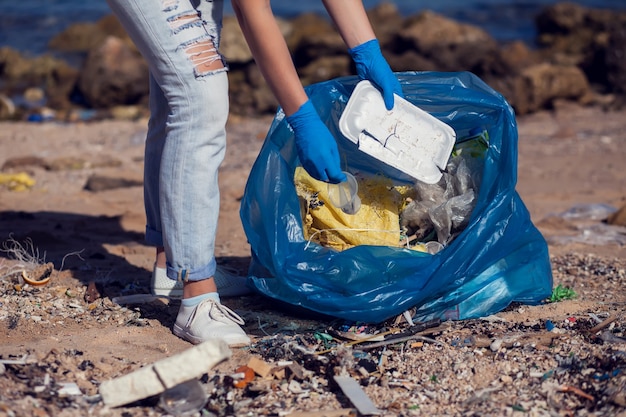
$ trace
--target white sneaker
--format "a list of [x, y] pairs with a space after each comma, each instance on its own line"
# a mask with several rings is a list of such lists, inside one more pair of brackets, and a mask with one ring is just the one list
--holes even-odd
[[198, 344], [208, 340], [221, 339], [227, 342], [229, 346], [236, 347], [249, 345], [251, 341], [240, 326], [244, 324], [243, 319], [229, 308], [211, 299], [207, 299], [194, 306], [188, 307], [181, 304], [176, 321], [173, 328], [173, 333], [177, 336], [194, 344]]
[[[219, 266], [218, 266], [215, 273], [214, 278], [217, 287], [217, 291], [220, 297], [233, 297], [250, 294], [252, 292], [246, 283], [247, 278], [230, 272]], [[177, 280], [173, 280], [167, 277], [166, 269], [155, 266], [152, 271], [151, 286], [151, 294], [158, 296], [163, 296], [173, 298], [181, 298], [183, 293], [183, 283]]]

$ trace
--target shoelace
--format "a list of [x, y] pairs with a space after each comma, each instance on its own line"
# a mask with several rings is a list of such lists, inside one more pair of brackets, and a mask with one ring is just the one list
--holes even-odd
[[198, 312], [201, 308], [203, 304], [211, 304], [206, 308], [208, 309], [207, 313], [212, 318], [211, 313], [215, 307], [217, 314], [237, 324], [241, 325], [245, 324], [244, 320], [237, 314], [229, 308], [219, 303], [216, 303], [213, 299], [209, 299], [201, 302], [192, 313], [187, 320], [186, 326], [189, 327], [194, 320]]
[[244, 325], [245, 323], [244, 321], [239, 315], [229, 308], [221, 304], [220, 304], [213, 302], [214, 306], [217, 310], [219, 312], [224, 316], [234, 322], [240, 325]]

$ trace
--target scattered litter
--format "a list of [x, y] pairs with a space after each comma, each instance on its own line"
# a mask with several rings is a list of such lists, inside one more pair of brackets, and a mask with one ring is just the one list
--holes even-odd
[[174, 416], [180, 416], [199, 411], [203, 408], [207, 401], [207, 395], [201, 383], [196, 378], [177, 385], [162, 392], [159, 399], [159, 406], [168, 413]]
[[8, 190], [13, 191], [25, 191], [31, 189], [35, 184], [35, 180], [31, 176], [24, 172], [18, 173], [0, 173], [0, 185], [5, 186]]
[[233, 385], [237, 388], [245, 388], [251, 382], [252, 382], [255, 376], [255, 373], [253, 369], [249, 367], [244, 365], [239, 367], [235, 370], [235, 374], [232, 378], [236, 380]]
[[505, 323], [508, 321], [507, 320], [503, 318], [496, 315], [488, 315], [490, 316], [481, 317], [480, 320], [486, 321], [491, 323], [500, 322]]
[[98, 290], [94, 281], [89, 282], [89, 283], [85, 292], [84, 298], [86, 302], [91, 303], [92, 303], [99, 299], [101, 296]]
[[76, 383], [72, 382], [65, 382], [63, 383], [59, 383], [60, 387], [61, 387], [57, 392], [57, 393], [60, 397], [73, 396], [78, 396], [82, 395], [82, 392]]
[[356, 380], [348, 376], [338, 376], [334, 376], [334, 380], [339, 386], [343, 392], [362, 415], [381, 415], [382, 411], [378, 409], [364, 391]]
[[594, 313], [589, 312], [589, 317], [593, 319], [598, 324], [602, 322], [603, 320], [600, 318]]
[[403, 343], [408, 341], [415, 340], [420, 340], [436, 344], [443, 344], [436, 340], [419, 335], [414, 334], [410, 335], [392, 338], [379, 342], [372, 343], [361, 347], [363, 349], [368, 350], [377, 348], [393, 344]]
[[0, 364], [9, 365], [24, 365], [28, 363], [27, 360], [29, 356], [28, 354], [24, 354], [21, 359], [14, 360], [8, 359], [0, 359]]
[[191, 379], [199, 377], [210, 370], [213, 366], [230, 357], [231, 352], [226, 343], [220, 340], [211, 340], [197, 345], [177, 355], [163, 359], [129, 374], [110, 380], [102, 382], [99, 391], [105, 404], [111, 407], [121, 406], [147, 397], [159, 394], [166, 390]]
[[598, 224], [576, 226], [578, 231], [576, 235], [552, 236], [548, 236], [547, 239], [549, 243], [557, 245], [565, 245], [573, 243], [577, 243], [591, 245], [598, 245], [598, 246], [615, 244], [620, 245], [626, 245], [626, 227], [613, 225], [609, 225], [604, 223], [596, 223]]
[[306, 412], [292, 412], [287, 414], [288, 417], [356, 417], [356, 412], [352, 409], [340, 409], [342, 410], [337, 410], [323, 411], [325, 410]]
[[[254, 371], [254, 373], [258, 375], [263, 378], [268, 377], [271, 373], [275, 366], [253, 355], [248, 362], [247, 367]], [[292, 363], [290, 360], [288, 363], [282, 365], [282, 366], [286, 366]], [[278, 366], [281, 366], [279, 363]]]
[[574, 219], [597, 220], [603, 220], [618, 210], [614, 207], [606, 204], [593, 203], [591, 204], [578, 204], [573, 206], [569, 209], [561, 213], [560, 216], [565, 219]]
[[166, 297], [149, 294], [132, 294], [130, 295], [118, 296], [111, 299], [112, 302], [119, 305], [134, 304], [144, 304], [159, 301], [167, 304], [170, 300]]
[[600, 334], [599, 338], [603, 341], [607, 343], [626, 343], [626, 338], [615, 336], [612, 332], [608, 331], [605, 331]]
[[595, 399], [592, 395], [588, 394], [580, 389], [576, 387], [565, 385], [564, 385], [560, 387], [560, 391], [563, 392], [570, 392], [581, 397], [591, 401], [595, 401]]
[[607, 327], [617, 319], [618, 318], [616, 315], [611, 317], [611, 316], [603, 321], [602, 321], [597, 325], [590, 329], [589, 332], [590, 334], [594, 334], [601, 330], [605, 329]]
[[615, 207], [605, 204], [594, 203], [596, 204], [578, 204], [563, 212], [552, 216], [559, 219], [563, 219], [567, 221], [570, 229], [567, 234], [559, 235], [551, 235], [547, 237], [548, 242], [552, 244], [564, 245], [574, 243], [578, 243], [592, 245], [604, 245], [611, 244], [626, 245], [626, 227], [618, 222], [607, 220], [614, 219], [619, 213]]
[[514, 346], [537, 345], [549, 346], [553, 343], [554, 339], [558, 338], [559, 334], [552, 332], [556, 329], [552, 331], [548, 331], [528, 333], [518, 333], [508, 334], [504, 336], [495, 338], [489, 346], [492, 351], [496, 352], [503, 348], [510, 348]]
[[28, 271], [24, 270], [21, 271], [21, 275], [25, 283], [35, 286], [39, 286], [47, 284], [50, 281], [52, 273], [54, 270], [54, 266], [51, 262], [44, 264], [40, 265]]
[[609, 225], [622, 226], [626, 226], [626, 204], [620, 207], [617, 211], [611, 214], [607, 217], [606, 221]]
[[499, 385], [495, 387], [489, 387], [481, 389], [475, 392], [473, 396], [466, 400], [464, 403], [466, 406], [481, 402], [488, 399], [489, 395], [496, 392], [500, 391], [502, 389]]
[[385, 339], [384, 334], [371, 333], [372, 329], [376, 331], [375, 327], [369, 326], [366, 324], [348, 324], [344, 324], [335, 329], [331, 327], [328, 331], [333, 335], [343, 339], [355, 341], [381, 341]]
[[[43, 352], [7, 356], [0, 358], [0, 372], [6, 399], [4, 403], [14, 412], [19, 400], [15, 393], [27, 393], [53, 412], [70, 407], [85, 409], [86, 405], [98, 413], [110, 406], [104, 395], [93, 395], [114, 381], [122, 399], [164, 373], [159, 394], [125, 404], [129, 413], [208, 416], [246, 415], [262, 409], [269, 415], [314, 417], [363, 415], [346, 393], [342, 404], [341, 387], [332, 380], [335, 375], [351, 378], [364, 396], [381, 407], [375, 409], [386, 415], [445, 414], [453, 407], [484, 411], [504, 397], [508, 402], [502, 405], [504, 413], [523, 408], [529, 414], [547, 411], [555, 413], [565, 408], [614, 415], [626, 402], [622, 393], [626, 360], [622, 300], [603, 285], [607, 282], [623, 282], [625, 277], [623, 260], [607, 261], [596, 256], [554, 256], [556, 280], [563, 286], [577, 285], [581, 298], [593, 290], [607, 294], [606, 302], [593, 312], [561, 312], [556, 306], [514, 307], [500, 314], [472, 320], [423, 322], [416, 319], [412, 309], [380, 324], [345, 322], [341, 320], [308, 322], [293, 318], [278, 319], [272, 311], [254, 311], [245, 330], [256, 333], [256, 321], [266, 323], [271, 334], [259, 338], [243, 352], [245, 361], [234, 366], [224, 365], [225, 371], [187, 371], [176, 366], [171, 372], [153, 364], [138, 369], [151, 371], [151, 377], [136, 379], [132, 389], [121, 379], [107, 380], [107, 375], [125, 375], [143, 364], [129, 361], [121, 355], [106, 356], [101, 359], [82, 357], [81, 351], [55, 349], [41, 359]], [[8, 332], [23, 325], [51, 320], [59, 327], [70, 320], [80, 320], [89, 327], [99, 319], [124, 326], [135, 326], [134, 320], [144, 320], [138, 312], [152, 314], [154, 306], [144, 305], [130, 309], [113, 303], [105, 295], [92, 304], [98, 306], [94, 311], [86, 309], [87, 286], [60, 287], [23, 285], [18, 293], [13, 287], [19, 275], [1, 281], [2, 295], [0, 317]], [[468, 380], [482, 374], [495, 376], [488, 388], [478, 391], [464, 391]], [[587, 273], [603, 279], [586, 280], [584, 287], [577, 279]], [[332, 329], [350, 333], [349, 337], [342, 337]], [[185, 381], [171, 381], [171, 377], [186, 376]], [[450, 363], [450, 370], [442, 371], [441, 363]], [[154, 346], [166, 354], [167, 345]], [[136, 291], [138, 287], [128, 284], [128, 291]], [[66, 384], [55, 382], [61, 375]], [[196, 397], [192, 385], [200, 388]], [[196, 368], [200, 361], [191, 360]]]

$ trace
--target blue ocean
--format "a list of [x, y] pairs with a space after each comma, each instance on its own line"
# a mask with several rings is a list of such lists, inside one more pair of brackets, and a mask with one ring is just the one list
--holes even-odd
[[[110, 13], [106, 0], [0, 0], [0, 46], [8, 46], [31, 55], [38, 55], [49, 52], [47, 46], [50, 38], [72, 24], [78, 22], [93, 22]], [[408, 0], [387, 1], [395, 4], [402, 15], [407, 16], [429, 9], [456, 20], [480, 26], [500, 41], [519, 40], [532, 43], [535, 36], [534, 17], [545, 6], [558, 2], [553, 0], [444, 0], [430, 1]], [[272, 5], [275, 15], [288, 18], [304, 12], [314, 12], [325, 13], [321, 1], [272, 0]], [[626, 0], [575, 0], [574, 2], [587, 7], [626, 10]], [[369, 9], [379, 4], [382, 0], [364, 0], [365, 7]], [[232, 14], [232, 9], [227, 1], [226, 13]]]

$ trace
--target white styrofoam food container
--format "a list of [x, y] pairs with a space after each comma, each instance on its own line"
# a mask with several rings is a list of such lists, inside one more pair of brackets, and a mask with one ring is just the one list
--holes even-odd
[[431, 184], [438, 182], [447, 163], [456, 140], [456, 133], [450, 126], [397, 95], [394, 98], [394, 107], [390, 112], [386, 109], [382, 95], [372, 83], [364, 79], [357, 84], [339, 120], [339, 127], [343, 135], [356, 144], [360, 150], [420, 181]]

